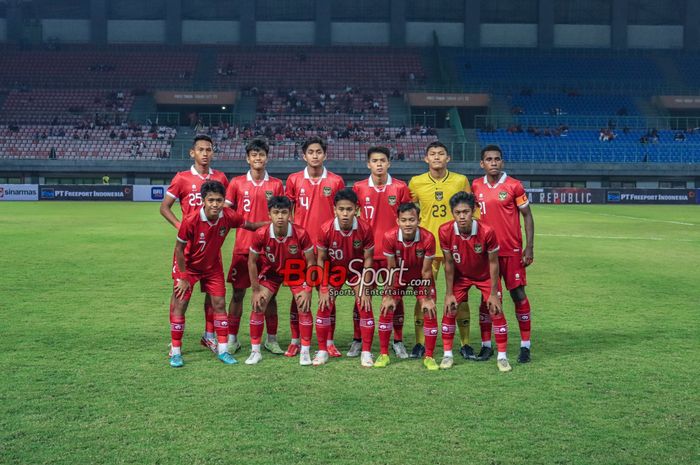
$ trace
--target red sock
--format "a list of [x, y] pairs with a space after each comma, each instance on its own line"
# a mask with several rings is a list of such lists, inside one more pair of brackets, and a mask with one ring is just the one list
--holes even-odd
[[205, 316], [205, 331], [208, 333], [215, 333], [214, 318], [214, 309], [212, 305], [205, 302], [204, 310]]
[[299, 317], [299, 313], [297, 308], [296, 301], [292, 299], [290, 310], [290, 321], [291, 339], [300, 339]]
[[518, 321], [521, 336], [521, 340], [525, 342], [530, 341], [531, 321], [531, 312], [529, 300], [526, 297], [525, 299], [515, 304], [515, 310]]
[[380, 315], [379, 322], [378, 331], [380, 346], [380, 354], [388, 355], [389, 345], [391, 337], [392, 329], [395, 320], [395, 316], [393, 312], [389, 312], [385, 315]]
[[445, 312], [442, 319], [442, 335], [443, 347], [445, 351], [451, 351], [452, 349], [456, 326], [456, 315], [452, 315], [452, 316]]
[[394, 341], [403, 341], [404, 313], [404, 309], [403, 300], [401, 299], [398, 303], [395, 311], [393, 315], [393, 321]]
[[265, 314], [265, 321], [267, 328], [267, 334], [273, 336], [277, 336], [278, 326], [278, 313], [272, 314]]
[[319, 350], [327, 351], [327, 342], [329, 333], [331, 328], [330, 315], [330, 309], [325, 308], [317, 310], [316, 323], [316, 332]]
[[260, 344], [263, 332], [264, 326], [264, 314], [261, 312], [257, 312], [251, 311], [250, 318], [250, 332], [251, 344]]
[[214, 324], [214, 328], [216, 333], [218, 343], [227, 343], [228, 339], [228, 318], [226, 313], [213, 313]]
[[359, 310], [360, 324], [361, 337], [362, 343], [362, 351], [366, 352], [370, 352], [371, 350], [374, 334], [374, 317], [371, 308], [369, 311]]
[[356, 306], [353, 309], [353, 339], [357, 340], [361, 340], [360, 319], [359, 313]]
[[307, 312], [299, 312], [299, 330], [301, 341], [301, 346], [310, 346], [313, 333], [313, 315], [311, 311]]
[[170, 312], [171, 334], [171, 343], [173, 347], [181, 347], [182, 343], [182, 339], [185, 327], [185, 315], [177, 316]]
[[330, 327], [328, 336], [328, 340], [334, 340], [334, 335], [336, 327], [336, 310], [335, 301], [331, 304], [330, 321]]
[[431, 317], [426, 314], [424, 321], [424, 328], [423, 328], [425, 339], [425, 357], [433, 357], [434, 350], [436, 343], [438, 333], [437, 322], [436, 317]]
[[508, 330], [507, 323], [505, 317], [503, 313], [502, 313], [493, 317], [493, 324], [495, 336], [496, 343], [498, 352], [506, 352], [507, 348], [508, 334]]
[[237, 336], [239, 331], [241, 319], [241, 316], [236, 316], [231, 312], [228, 317], [228, 330], [229, 334], [231, 334], [235, 336]]
[[492, 323], [490, 314], [488, 310], [487, 304], [482, 301], [479, 310], [479, 321], [481, 333], [481, 338], [482, 342], [491, 342], [491, 337]]

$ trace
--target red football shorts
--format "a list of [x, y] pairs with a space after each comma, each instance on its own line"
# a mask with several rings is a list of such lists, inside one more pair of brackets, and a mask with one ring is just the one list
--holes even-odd
[[[473, 285], [478, 288], [482, 295], [482, 300], [486, 302], [491, 295], [491, 280], [489, 279], [482, 281], [473, 281], [466, 278], [455, 278], [453, 286], [453, 292], [458, 303], [467, 302], [468, 300], [468, 292]], [[501, 288], [500, 281], [499, 283], [498, 290], [500, 295]]]
[[503, 257], [499, 256], [499, 263], [500, 275], [504, 281], [506, 289], [511, 290], [521, 286], [527, 286], [526, 277], [526, 270], [523, 264], [520, 256], [505, 256]]
[[[189, 300], [191, 296], [193, 287], [198, 281], [200, 282], [201, 290], [211, 296], [220, 297], [225, 297], [226, 291], [223, 270], [217, 270], [206, 274], [198, 273], [188, 270], [187, 273], [187, 279], [190, 284], [190, 288], [182, 298], [182, 300]], [[177, 286], [177, 279], [174, 279], [173, 287]]]
[[[260, 285], [266, 288], [274, 295], [276, 295], [283, 282], [282, 276], [267, 276], [262, 274], [258, 276], [258, 280]], [[289, 286], [293, 296], [311, 289], [304, 283], [304, 284], [296, 286]]]
[[251, 286], [248, 270], [248, 255], [242, 254], [234, 254], [232, 260], [228, 273], [227, 282], [232, 283], [234, 289], [247, 289]]

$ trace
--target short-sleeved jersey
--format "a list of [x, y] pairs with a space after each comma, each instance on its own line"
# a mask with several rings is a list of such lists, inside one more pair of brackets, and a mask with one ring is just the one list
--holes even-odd
[[259, 274], [267, 276], [269, 278], [279, 278], [286, 262], [291, 259], [300, 259], [305, 260], [305, 253], [310, 250], [313, 250], [313, 245], [307, 233], [301, 228], [289, 222], [287, 235], [282, 238], [277, 238], [274, 233], [274, 229], [272, 224], [268, 226], [260, 228], [255, 231], [251, 247], [249, 251], [256, 254], [260, 257], [259, 264]]
[[335, 194], [345, 186], [343, 179], [339, 176], [324, 169], [322, 175], [317, 181], [310, 177], [307, 169], [292, 174], [288, 177], [286, 185], [286, 194], [294, 204], [294, 224], [301, 227], [308, 232], [310, 238], [315, 245], [317, 241], [321, 225], [334, 218], [333, 201]]
[[422, 277], [423, 262], [425, 258], [434, 258], [436, 251], [436, 243], [435, 238], [431, 232], [424, 228], [420, 227], [417, 230], [413, 241], [409, 242], [405, 242], [401, 228], [395, 227], [384, 234], [383, 239], [383, 254], [388, 257], [394, 256], [398, 266], [401, 262], [407, 270], [402, 276], [404, 284]]
[[[265, 173], [264, 179], [258, 182], [254, 181], [249, 170], [246, 175], [237, 176], [230, 181], [226, 193], [226, 204], [243, 216], [245, 220], [252, 223], [265, 221], [269, 219], [267, 203], [268, 199], [273, 196], [284, 196], [284, 190], [282, 181]], [[233, 252], [235, 254], [248, 254], [255, 232], [242, 229], [237, 230]]]
[[165, 194], [175, 199], [179, 200], [183, 218], [200, 209], [203, 205], [201, 197], [201, 187], [204, 182], [212, 180], [221, 182], [227, 188], [228, 181], [224, 173], [210, 168], [209, 172], [206, 176], [202, 176], [196, 171], [193, 165], [190, 170], [178, 172], [172, 180]]
[[200, 209], [183, 219], [177, 237], [178, 242], [185, 243], [185, 260], [187, 269], [199, 273], [206, 273], [218, 269], [222, 269], [222, 263], [220, 250], [230, 229], [242, 226], [245, 222], [242, 216], [233, 210], [224, 208], [215, 222], [210, 222], [204, 212], [204, 207], [200, 207]]
[[458, 192], [464, 191], [471, 192], [467, 177], [461, 174], [448, 171], [444, 178], [437, 180], [432, 177], [429, 172], [413, 177], [409, 183], [409, 187], [413, 201], [419, 204], [421, 211], [420, 219], [421, 226], [433, 233], [437, 241], [436, 257], [442, 257], [438, 232], [441, 225], [450, 220], [451, 214], [449, 203], [450, 198]]
[[474, 180], [472, 188], [480, 207], [480, 220], [495, 230], [499, 241], [499, 256], [519, 256], [522, 252], [522, 235], [520, 219], [520, 208], [526, 207], [529, 203], [527, 195], [521, 183], [517, 180], [507, 176], [504, 171], [495, 185], [490, 185], [486, 176]]
[[[347, 268], [352, 260], [359, 259], [364, 260], [364, 251], [374, 249], [374, 237], [371, 228], [368, 223], [360, 219], [354, 218], [351, 231], [345, 231], [341, 230], [338, 220], [334, 219], [325, 223], [321, 228], [318, 240], [316, 244], [318, 248], [327, 250], [328, 254], [328, 258], [332, 266], [340, 265]], [[354, 266], [354, 270], [359, 270], [363, 266]]]
[[389, 230], [396, 227], [397, 211], [400, 204], [411, 201], [411, 195], [407, 185], [402, 181], [392, 178], [389, 174], [386, 184], [382, 186], [376, 186], [371, 176], [366, 180], [359, 181], [353, 185], [353, 190], [357, 194], [360, 207], [360, 217], [370, 225], [374, 233], [375, 248], [374, 259], [385, 259], [381, 247], [384, 234]]
[[439, 232], [440, 243], [443, 250], [451, 252], [455, 265], [455, 279], [463, 277], [473, 281], [484, 281], [490, 279], [489, 254], [499, 250], [497, 237], [493, 229], [475, 220], [472, 223], [472, 228], [469, 236], [465, 236], [459, 233], [456, 221], [446, 223], [440, 227]]

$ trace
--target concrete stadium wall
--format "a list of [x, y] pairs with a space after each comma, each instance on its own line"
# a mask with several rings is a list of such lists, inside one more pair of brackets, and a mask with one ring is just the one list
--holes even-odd
[[240, 21], [206, 21], [184, 20], [182, 24], [182, 41], [186, 44], [236, 44], [240, 42]]
[[683, 26], [659, 26], [637, 25], [628, 25], [627, 29], [628, 41], [628, 48], [633, 49], [679, 49], [683, 48]]
[[257, 43], [262, 45], [267, 44], [313, 44], [315, 39], [315, 23], [312, 21], [258, 21], [256, 27], [256, 35]]
[[538, 28], [537, 24], [501, 24], [485, 23], [480, 26], [481, 47], [537, 47], [538, 43]]
[[165, 43], [165, 21], [159, 20], [109, 20], [108, 24], [107, 39], [109, 43]]
[[440, 44], [443, 46], [460, 47], [464, 45], [464, 23], [441, 23], [419, 22], [406, 22], [406, 40], [408, 45], [429, 46], [433, 45], [433, 31], [437, 32]]
[[611, 27], [607, 25], [583, 25], [561, 24], [554, 25], [554, 47], [576, 48], [578, 47], [585, 48], [611, 48]]
[[58, 38], [61, 42], [70, 43], [89, 43], [90, 39], [90, 20], [51, 19], [42, 19], [43, 40], [45, 41], [51, 38]]
[[334, 22], [331, 25], [331, 43], [337, 45], [352, 45], [356, 44], [367, 45], [388, 45], [390, 36], [390, 27], [389, 23], [356, 23]]

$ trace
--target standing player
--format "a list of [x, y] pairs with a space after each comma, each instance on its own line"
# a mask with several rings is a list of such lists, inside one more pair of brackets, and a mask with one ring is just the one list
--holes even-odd
[[[367, 152], [367, 166], [370, 171], [370, 178], [354, 183], [353, 189], [357, 195], [360, 208], [360, 217], [368, 223], [374, 232], [375, 249], [374, 254], [374, 269], [387, 268], [387, 260], [382, 251], [382, 242], [384, 234], [389, 230], [396, 227], [397, 211], [400, 204], [411, 201], [410, 191], [403, 181], [391, 177], [388, 172], [391, 165], [389, 148], [383, 147], [370, 147]], [[403, 343], [403, 334], [404, 312], [403, 301], [399, 300], [395, 309], [393, 325], [394, 331], [394, 338], [393, 349], [399, 358], [409, 358]], [[347, 356], [356, 356], [360, 354], [361, 347], [359, 321], [359, 316], [355, 312], [353, 316], [354, 328], [354, 339]]]
[[233, 210], [224, 208], [225, 187], [217, 181], [208, 181], [203, 184], [200, 192], [203, 205], [199, 210], [184, 218], [179, 228], [175, 250], [176, 265], [173, 269], [174, 289], [170, 305], [171, 341], [170, 366], [175, 367], [182, 367], [184, 363], [181, 353], [181, 347], [185, 324], [185, 314], [194, 285], [199, 281], [203, 290], [210, 296], [214, 323], [217, 339], [217, 351], [219, 360], [227, 364], [237, 363], [228, 351], [228, 328], [225, 304], [225, 284], [220, 250], [230, 229], [238, 227], [254, 230], [265, 223], [249, 223]]
[[390, 270], [400, 270], [399, 274], [390, 274], [393, 278], [389, 285], [387, 294], [383, 297], [379, 325], [380, 355], [374, 365], [376, 367], [384, 367], [389, 364], [388, 347], [392, 329], [392, 324], [395, 319], [392, 315], [394, 309], [398, 308], [409, 285], [412, 286], [424, 316], [425, 353], [424, 366], [430, 370], [438, 370], [438, 366], [433, 357], [438, 332], [436, 315], [435, 290], [432, 265], [435, 254], [435, 239], [432, 233], [419, 226], [420, 211], [416, 203], [401, 203], [398, 209], [397, 226], [384, 234], [382, 247]]
[[[313, 245], [305, 231], [291, 222], [291, 202], [286, 196], [273, 196], [268, 202], [269, 214], [272, 224], [256, 231], [251, 244], [248, 265], [252, 291], [252, 313], [257, 313], [261, 316], [277, 293], [284, 280], [286, 266], [293, 261], [304, 261], [307, 268], [314, 265]], [[310, 346], [313, 329], [313, 317], [310, 310], [311, 290], [302, 279], [298, 285], [288, 284], [299, 312], [299, 321], [301, 345], [300, 365], [311, 365]], [[251, 325], [251, 334], [252, 352], [257, 352], [256, 363], [262, 358], [260, 351], [260, 342], [262, 335], [262, 325]], [[251, 315], [251, 321], [257, 317]], [[258, 258], [261, 262], [258, 269]]]
[[[448, 171], [447, 166], [450, 160], [447, 148], [444, 144], [438, 141], [434, 141], [427, 146], [424, 160], [428, 165], [429, 169], [427, 173], [413, 177], [410, 181], [409, 186], [413, 201], [419, 204], [421, 212], [421, 225], [436, 237], [436, 257], [433, 262], [433, 275], [437, 278], [442, 258], [442, 250], [440, 246], [438, 235], [439, 227], [449, 219], [449, 200], [455, 193], [464, 191], [471, 192], [467, 176]], [[474, 358], [474, 352], [469, 344], [470, 322], [469, 304], [465, 301], [459, 307], [456, 319], [459, 328], [461, 343], [460, 354], [466, 359]], [[415, 324], [416, 344], [411, 353], [411, 358], [422, 358], [425, 352], [422, 311], [417, 301], [415, 309]]]
[[439, 229], [440, 243], [444, 253], [445, 267], [446, 293], [442, 323], [442, 335], [444, 351], [444, 357], [440, 365], [441, 369], [450, 369], [453, 364], [452, 346], [455, 329], [455, 316], [460, 303], [467, 301], [469, 289], [474, 285], [481, 291], [482, 299], [489, 311], [496, 329], [496, 341], [498, 350], [497, 365], [501, 373], [512, 370], [507, 358], [507, 324], [502, 311], [499, 295], [500, 286], [498, 260], [498, 242], [495, 232], [488, 226], [472, 218], [475, 208], [475, 197], [472, 193], [460, 192], [450, 198], [450, 207], [454, 220], [444, 224]]
[[[518, 363], [526, 363], [530, 361], [530, 304], [525, 292], [526, 280], [526, 267], [533, 263], [534, 222], [527, 195], [521, 183], [503, 172], [504, 162], [501, 149], [495, 145], [488, 145], [482, 150], [480, 165], [485, 170], [485, 176], [473, 181], [473, 190], [480, 207], [481, 221], [494, 229], [499, 241], [499, 270], [514, 303], [521, 336], [521, 345]], [[482, 341], [487, 341], [488, 345], [483, 348], [479, 358], [486, 359], [493, 353], [490, 347], [491, 337], [491, 324], [488, 312], [482, 307], [480, 311], [480, 322], [482, 334]], [[523, 250], [520, 218], [521, 213], [525, 222], [526, 246]]]
[[[343, 179], [339, 176], [328, 171], [324, 166], [327, 148], [326, 142], [321, 137], [311, 137], [305, 141], [302, 147], [302, 154], [307, 166], [303, 171], [294, 173], [289, 176], [286, 183], [286, 194], [292, 202], [294, 207], [294, 224], [307, 231], [313, 244], [317, 243], [321, 225], [334, 218], [333, 207], [333, 200], [336, 193], [345, 186]], [[284, 356], [294, 357], [299, 353], [299, 332], [298, 313], [295, 301], [292, 301], [290, 312], [290, 324], [292, 340]], [[333, 339], [335, 324], [335, 314], [332, 314], [328, 353], [332, 356], [341, 357], [340, 353], [335, 346]]]
[[[267, 141], [256, 137], [246, 145], [246, 160], [251, 168], [247, 174], [233, 178], [228, 186], [226, 196], [226, 204], [238, 212], [248, 221], [266, 221], [269, 217], [267, 202], [270, 197], [284, 195], [284, 188], [281, 180], [269, 176], [266, 170], [269, 148]], [[255, 233], [240, 229], [236, 233], [233, 255], [227, 279], [232, 285], [233, 293], [229, 308], [229, 348], [233, 354], [241, 347], [237, 339], [246, 290], [250, 285], [248, 269], [248, 254]], [[277, 332], [278, 320], [276, 299], [272, 298], [263, 318], [257, 313], [252, 314], [257, 318], [250, 321], [251, 327], [267, 324], [267, 339], [262, 347], [275, 354], [283, 353], [277, 341]], [[251, 364], [258, 363], [257, 353], [253, 352], [246, 363]]]
[[[172, 207], [176, 200], [179, 200], [183, 219], [202, 207], [201, 187], [206, 181], [215, 180], [227, 186], [228, 182], [225, 173], [211, 169], [210, 164], [214, 157], [213, 143], [210, 137], [206, 135], [197, 135], [194, 139], [192, 148], [189, 153], [194, 162], [190, 169], [186, 171], [178, 172], [173, 178], [160, 207], [160, 212], [163, 217], [178, 230], [181, 223], [172, 211]], [[206, 325], [204, 334], [201, 339], [201, 344], [216, 353], [217, 349], [217, 343], [214, 332], [213, 309], [210, 296], [206, 295], [204, 305]]]
[[[322, 270], [326, 264], [329, 270], [340, 269], [357, 271], [361, 277], [361, 282], [349, 282], [354, 291], [355, 301], [353, 312], [359, 314], [361, 337], [361, 366], [370, 368], [373, 364], [371, 349], [374, 332], [374, 317], [372, 311], [370, 289], [365, 288], [362, 283], [368, 282], [365, 278], [365, 270], [372, 268], [374, 245], [373, 234], [370, 225], [361, 219], [357, 219], [358, 199], [354, 191], [348, 187], [337, 192], [334, 198], [335, 219], [328, 221], [322, 226], [317, 244], [318, 256], [318, 265]], [[342, 282], [337, 285], [321, 286], [318, 311], [316, 321], [316, 327], [319, 350], [313, 361], [314, 366], [323, 365], [329, 360], [328, 340], [331, 329], [331, 316], [336, 312], [335, 296], [342, 286]]]

